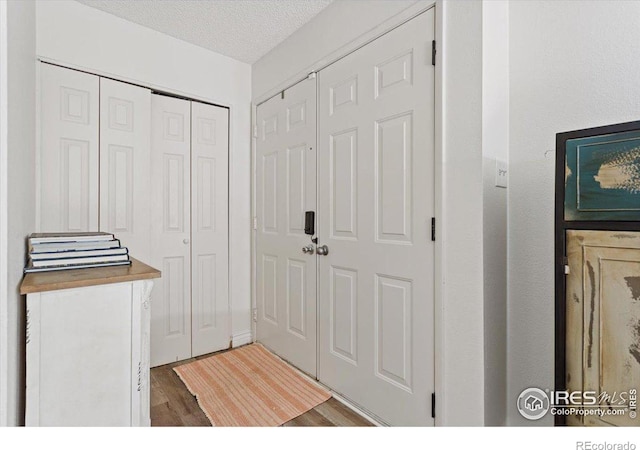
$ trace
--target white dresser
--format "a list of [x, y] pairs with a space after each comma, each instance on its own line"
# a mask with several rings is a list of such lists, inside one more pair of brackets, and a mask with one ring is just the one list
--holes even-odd
[[21, 285], [21, 294], [27, 294], [26, 371], [26, 410], [25, 425], [30, 426], [150, 426], [150, 388], [149, 371], [150, 339], [150, 295], [154, 278], [160, 277], [160, 271], [132, 258], [131, 266], [82, 269], [26, 274]]

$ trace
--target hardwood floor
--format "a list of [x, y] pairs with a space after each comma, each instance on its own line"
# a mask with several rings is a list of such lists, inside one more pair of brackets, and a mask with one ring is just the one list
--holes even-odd
[[[205, 358], [212, 355], [204, 355], [200, 357], [158, 367], [151, 369], [151, 426], [211, 426], [210, 422], [199, 407], [195, 398], [188, 390], [173, 370], [174, 367], [199, 359]], [[344, 426], [349, 427], [374, 425], [332, 397], [327, 401], [298, 417], [284, 424], [283, 426]]]

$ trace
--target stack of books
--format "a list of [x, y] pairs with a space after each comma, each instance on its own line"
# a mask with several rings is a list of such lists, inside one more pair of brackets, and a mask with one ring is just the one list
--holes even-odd
[[112, 266], [129, 265], [130, 261], [127, 248], [121, 246], [120, 242], [112, 233], [94, 232], [83, 232], [79, 233], [34, 233], [28, 239], [29, 262], [24, 271], [25, 273]]

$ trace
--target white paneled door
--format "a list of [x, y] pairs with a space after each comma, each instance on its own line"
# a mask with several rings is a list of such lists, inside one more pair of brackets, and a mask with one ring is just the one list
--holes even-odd
[[191, 248], [192, 314], [192, 357], [229, 347], [230, 334], [228, 267], [228, 109], [191, 101], [191, 220], [192, 242]]
[[131, 255], [143, 261], [148, 261], [150, 243], [149, 232], [150, 160], [150, 141], [151, 91], [148, 89], [100, 77], [100, 230], [114, 233], [121, 241], [122, 245], [128, 248]]
[[[434, 391], [434, 247], [430, 229], [434, 214], [434, 100], [435, 74], [431, 52], [434, 35], [434, 13], [433, 8], [318, 72], [317, 77], [317, 122], [315, 116], [316, 78], [307, 79], [257, 107], [256, 202], [257, 339], [269, 348], [383, 422], [392, 425], [433, 425], [431, 396]], [[305, 234], [304, 211], [316, 211], [316, 243]], [[313, 145], [317, 130], [317, 158]]]
[[162, 271], [162, 278], [152, 292], [151, 365], [156, 366], [220, 350], [229, 347], [230, 337], [228, 270], [228, 109], [161, 95], [152, 95], [151, 174], [151, 253], [151, 263]]
[[390, 425], [432, 425], [431, 398], [434, 386], [434, 244], [431, 240], [431, 219], [434, 215], [434, 71], [431, 59], [431, 47], [434, 36], [434, 13], [433, 8], [319, 72], [318, 188], [319, 246], [327, 245], [328, 254], [318, 256], [319, 316], [319, 380]]
[[41, 139], [39, 157], [39, 205], [37, 229], [43, 232], [57, 232], [98, 231], [98, 182], [99, 160], [99, 77], [81, 72], [71, 70], [48, 64], [40, 64], [41, 81], [40, 104]]
[[299, 83], [259, 106], [257, 110], [258, 130], [256, 164], [257, 248], [257, 339], [281, 357], [312, 376], [316, 375], [317, 334], [316, 319], [316, 258], [310, 235], [305, 234], [305, 211], [316, 211], [316, 80], [312, 78]]
[[104, 231], [113, 233], [129, 251], [130, 255], [160, 269], [163, 276], [152, 293], [151, 364], [155, 366], [228, 348], [231, 341], [229, 290], [229, 108], [153, 93], [150, 89], [45, 63], [40, 66], [41, 80], [40, 116], [41, 136], [38, 166], [37, 231], [48, 232]]
[[186, 359], [191, 357], [191, 274], [190, 229], [191, 225], [190, 202], [190, 151], [191, 145], [190, 120], [190, 101], [152, 94], [151, 105], [151, 198], [151, 228], [150, 237], [152, 243], [150, 264], [162, 271], [162, 277], [156, 284], [152, 293], [151, 314], [151, 367]]

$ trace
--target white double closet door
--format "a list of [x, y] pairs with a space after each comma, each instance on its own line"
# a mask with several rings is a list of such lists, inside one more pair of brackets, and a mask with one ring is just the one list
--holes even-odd
[[230, 326], [228, 269], [228, 109], [193, 101], [153, 94], [151, 100], [151, 239], [152, 243], [150, 263], [162, 271], [162, 278], [154, 288], [154, 300], [152, 305], [151, 348], [151, 367], [197, 356], [226, 348], [230, 346]]
[[66, 232], [105, 231], [115, 233], [132, 256], [147, 263], [149, 255], [149, 158], [151, 90], [86, 73], [43, 63], [40, 67], [41, 80], [40, 93], [40, 115], [41, 135], [38, 171], [39, 192], [38, 196], [37, 229], [42, 232]]
[[[275, 352], [382, 421], [391, 425], [433, 425], [431, 398], [434, 386], [434, 244], [431, 240], [431, 219], [434, 215], [434, 68], [431, 61], [431, 44], [434, 37], [434, 13], [433, 8], [320, 71], [315, 79], [305, 80], [257, 107], [258, 130], [256, 163], [257, 257], [257, 338]], [[316, 211], [316, 244], [304, 232], [304, 212]], [[302, 251], [310, 245], [314, 253]], [[317, 115], [315, 119], [317, 78]]]
[[228, 269], [228, 108], [153, 94], [150, 89], [44, 63], [40, 67], [40, 115], [41, 137], [38, 161], [37, 231], [56, 232], [106, 231], [114, 233], [133, 257], [162, 270], [162, 279], [154, 285], [152, 296], [151, 362], [154, 366], [227, 348], [230, 340]]

